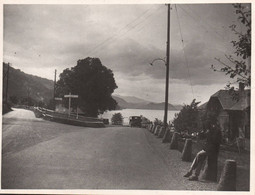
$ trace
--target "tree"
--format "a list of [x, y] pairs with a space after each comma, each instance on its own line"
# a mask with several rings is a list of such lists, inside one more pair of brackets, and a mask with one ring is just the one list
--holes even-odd
[[17, 96], [15, 95], [11, 96], [10, 99], [11, 103], [15, 105], [19, 103], [19, 100]]
[[190, 105], [184, 105], [180, 112], [176, 114], [174, 119], [173, 122], [175, 128], [178, 132], [182, 132], [187, 130], [189, 134], [197, 131], [198, 127], [199, 120], [198, 119], [198, 114], [199, 112], [197, 106], [200, 102], [196, 102], [196, 99], [194, 99], [191, 103]]
[[115, 125], [122, 125], [123, 123], [123, 117], [121, 113], [117, 113], [113, 114], [113, 115], [111, 119], [112, 124]]
[[[46, 108], [51, 110], [55, 110], [55, 100], [52, 98], [47, 102], [46, 107]], [[44, 107], [44, 105], [40, 106], [38, 107]]]
[[[235, 49], [235, 57], [231, 55], [225, 55], [226, 58], [228, 63], [223, 62], [220, 58], [215, 58], [218, 63], [222, 66], [224, 66], [219, 70], [213, 65], [210, 67], [215, 71], [223, 72], [231, 78], [235, 78], [235, 82], [241, 83], [240, 82], [244, 83], [244, 85], [249, 87], [251, 83], [251, 75], [250, 68], [247, 62], [251, 55], [251, 10], [250, 5], [234, 4], [233, 5], [236, 10], [236, 13], [242, 25], [242, 32], [239, 31], [234, 23], [230, 26], [229, 26], [232, 31], [237, 35], [238, 39], [236, 40], [231, 41], [232, 44]], [[228, 83], [226, 87], [233, 90], [234, 88], [230, 86], [234, 83]]]
[[37, 107], [45, 107], [46, 105], [44, 101], [38, 101], [37, 103]]
[[154, 123], [156, 125], [162, 125], [163, 127], [163, 122], [157, 118], [155, 118]]
[[29, 106], [33, 106], [37, 103], [36, 102], [33, 98], [29, 97], [23, 97], [21, 100], [21, 104]]
[[56, 93], [58, 97], [62, 97], [67, 94], [75, 94], [79, 96], [78, 103], [79, 106], [86, 116], [97, 117], [98, 114], [102, 113], [106, 110], [112, 110], [116, 108], [117, 102], [113, 99], [111, 95], [117, 87], [112, 70], [109, 69], [102, 65], [101, 61], [97, 58], [89, 58], [83, 59], [78, 61], [76, 66], [70, 69], [66, 69], [60, 74], [60, 78], [56, 85]]

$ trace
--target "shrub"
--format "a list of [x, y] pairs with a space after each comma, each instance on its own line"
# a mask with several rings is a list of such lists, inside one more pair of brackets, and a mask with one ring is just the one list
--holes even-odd
[[175, 114], [175, 117], [173, 121], [174, 126], [177, 131], [181, 133], [182, 132], [186, 132], [189, 134], [190, 134], [197, 131], [198, 129], [198, 125], [199, 121], [198, 116], [198, 110], [197, 105], [201, 102], [196, 102], [195, 98], [191, 103], [190, 105], [184, 105], [180, 112], [177, 114]]
[[121, 113], [117, 113], [113, 114], [113, 115], [111, 119], [112, 124], [115, 125], [123, 125], [123, 118]]
[[154, 125], [163, 125], [164, 123], [160, 120], [157, 118], [155, 118], [154, 123]]

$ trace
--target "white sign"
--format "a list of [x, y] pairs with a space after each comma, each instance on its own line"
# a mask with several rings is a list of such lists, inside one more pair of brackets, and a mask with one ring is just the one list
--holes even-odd
[[55, 100], [59, 100], [62, 101], [62, 98], [55, 97]]
[[[72, 95], [71, 92], [67, 95], [64, 95], [65, 98], [69, 98], [69, 116], [70, 118], [71, 110], [71, 98], [78, 98], [78, 95]], [[77, 108], [77, 112], [78, 114], [78, 110]]]
[[68, 94], [70, 95], [64, 95], [65, 98], [78, 98], [78, 95], [72, 95]]

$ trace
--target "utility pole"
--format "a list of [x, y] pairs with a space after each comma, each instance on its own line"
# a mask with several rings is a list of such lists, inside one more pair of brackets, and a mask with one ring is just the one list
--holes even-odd
[[69, 108], [68, 115], [70, 118], [71, 110], [71, 91], [69, 94]]
[[171, 7], [170, 9], [170, 4], [168, 4], [168, 7], [167, 22], [168, 20], [167, 25], [167, 40], [166, 57], [166, 83], [165, 88], [166, 86], [165, 91], [165, 103], [164, 120], [164, 126], [167, 127], [168, 110], [168, 95], [169, 91], [168, 93], [169, 87], [169, 71], [170, 55], [170, 11]]
[[54, 83], [53, 96], [53, 106], [54, 112], [56, 109], [56, 102], [55, 98], [56, 84], [56, 76], [57, 70], [55, 69], [54, 79]]
[[28, 107], [31, 102], [32, 103], [31, 101], [30, 103], [30, 98], [31, 88], [30, 89], [29, 84], [27, 84], [27, 105]]
[[56, 76], [57, 70], [55, 68], [54, 81], [54, 86], [53, 99], [55, 99], [55, 95], [56, 85]]
[[8, 87], [9, 73], [9, 69], [10, 63], [8, 63], [7, 71], [6, 76], [7, 76], [6, 81], [6, 87], [5, 91], [6, 89], [5, 94], [5, 100], [7, 104], [8, 100]]

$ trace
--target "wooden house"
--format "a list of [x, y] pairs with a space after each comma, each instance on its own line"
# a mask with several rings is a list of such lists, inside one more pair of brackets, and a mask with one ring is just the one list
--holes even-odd
[[205, 112], [215, 113], [217, 117], [218, 122], [219, 122], [223, 137], [228, 140], [232, 140], [238, 137], [250, 138], [250, 90], [245, 90], [243, 84], [239, 84], [239, 90], [232, 92], [232, 93], [228, 90], [220, 90], [211, 96], [208, 102], [203, 107], [199, 108]]

